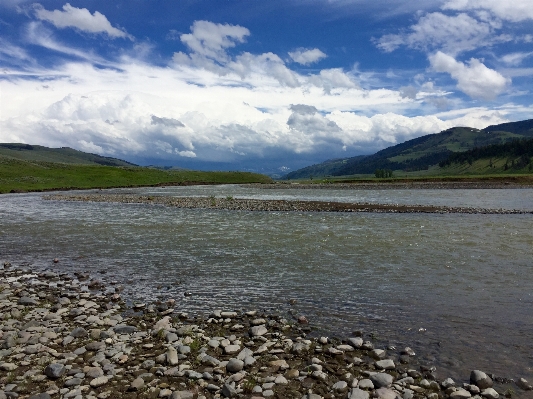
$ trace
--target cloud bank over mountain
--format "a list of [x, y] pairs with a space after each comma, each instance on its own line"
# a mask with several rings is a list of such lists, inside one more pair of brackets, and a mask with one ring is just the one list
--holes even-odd
[[[97, 1], [103, 9], [89, 8], [75, 2], [45, 6], [17, 1], [0, 7], [18, 19], [18, 28], [4, 20], [7, 33], [0, 33], [0, 88], [3, 100], [0, 110], [0, 142], [21, 142], [54, 146], [65, 146], [140, 162], [223, 168], [259, 168], [263, 165], [295, 168], [329, 158], [368, 153], [399, 142], [461, 124], [479, 128], [511, 120], [526, 119], [533, 109], [529, 95], [531, 87], [533, 40], [524, 28], [533, 18], [533, 5], [519, 1], [504, 6], [500, 2], [465, 0], [434, 2], [415, 13], [380, 15], [363, 1], [344, 4], [342, 16], [337, 7], [317, 0], [314, 4], [332, 14], [308, 11], [317, 27], [329, 18], [336, 19], [333, 29], [341, 22], [389, 18], [398, 27], [378, 36], [352, 31], [360, 42], [353, 45], [350, 38], [338, 39], [335, 31], [330, 31], [331, 39], [318, 36], [301, 40], [290, 31], [278, 33], [287, 41], [270, 41], [263, 24], [267, 19], [259, 12], [240, 21], [189, 20], [176, 28], [163, 12], [148, 11], [145, 20], [160, 24], [158, 35], [138, 29], [139, 15], [118, 1], [120, 12]], [[289, 5], [272, 4], [278, 14], [289, 13]], [[371, 51], [373, 59], [392, 60], [386, 68], [368, 58]], [[366, 45], [365, 53], [356, 50]]]

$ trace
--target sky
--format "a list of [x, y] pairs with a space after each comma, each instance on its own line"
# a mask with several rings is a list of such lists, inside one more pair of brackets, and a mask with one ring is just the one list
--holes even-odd
[[533, 118], [533, 2], [529, 0], [185, 0], [120, 0], [50, 1], [0, 0], [0, 142], [16, 142], [74, 149], [123, 159], [142, 165], [162, 165], [207, 170], [246, 170], [270, 173], [283, 173], [326, 160], [372, 153], [398, 143], [455, 126], [480, 127]]

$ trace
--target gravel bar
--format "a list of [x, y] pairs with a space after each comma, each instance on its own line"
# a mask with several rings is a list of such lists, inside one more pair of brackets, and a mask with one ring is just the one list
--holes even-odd
[[99, 202], [129, 203], [154, 204], [182, 208], [192, 208], [249, 211], [273, 211], [324, 212], [362, 212], [385, 213], [434, 213], [443, 214], [450, 213], [473, 214], [533, 214], [533, 211], [477, 208], [416, 205], [330, 202], [316, 201], [274, 200], [238, 199], [231, 197], [224, 198], [206, 197], [180, 197], [158, 196], [147, 196], [127, 194], [99, 194], [73, 195], [58, 194], [44, 196], [43, 198], [49, 200]]
[[475, 369], [461, 382], [440, 375], [432, 364], [420, 364], [411, 348], [377, 347], [363, 331], [354, 331], [351, 337], [336, 339], [325, 337], [308, 339], [313, 324], [303, 315], [286, 316], [253, 310], [211, 309], [206, 302], [207, 316], [192, 316], [179, 310], [179, 298], [167, 298], [155, 303], [128, 303], [121, 297], [122, 287], [115, 281], [104, 283], [81, 271], [70, 275], [59, 270], [56, 258], [48, 268], [38, 271], [5, 263], [0, 268], [0, 398], [39, 399], [64, 398], [85, 399], [130, 398], [211, 399], [225, 398], [348, 399], [494, 399], [512, 394], [516, 397], [530, 397], [532, 387], [525, 378], [508, 379]]

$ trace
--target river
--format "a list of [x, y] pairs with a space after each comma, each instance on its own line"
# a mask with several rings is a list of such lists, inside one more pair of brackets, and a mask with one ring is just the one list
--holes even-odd
[[[214, 309], [260, 309], [306, 315], [313, 328], [312, 335], [348, 336], [355, 330], [362, 330], [380, 346], [413, 347], [423, 363], [436, 365], [439, 376], [466, 380], [474, 368], [504, 377], [533, 379], [533, 220], [532, 215], [320, 213], [308, 212], [254, 212], [171, 208], [151, 205], [45, 201], [40, 193], [0, 195], [0, 260], [40, 270], [47, 268], [68, 272], [87, 271], [106, 281], [115, 280], [125, 285], [124, 295], [134, 301], [177, 298], [180, 310], [203, 314]], [[191, 186], [108, 190], [106, 192], [180, 196], [231, 196], [238, 198], [318, 200], [348, 202], [352, 201], [533, 210], [533, 189], [407, 190], [264, 189], [244, 186]]]

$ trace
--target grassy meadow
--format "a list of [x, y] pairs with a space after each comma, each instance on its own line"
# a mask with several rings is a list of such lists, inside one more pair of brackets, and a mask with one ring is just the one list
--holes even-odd
[[0, 156], [0, 193], [56, 190], [63, 189], [77, 189], [173, 185], [200, 184], [264, 183], [268, 183], [272, 181], [268, 176], [245, 172], [210, 172], [179, 170], [163, 170], [152, 168], [125, 166], [111, 166], [39, 162], [32, 162]]

